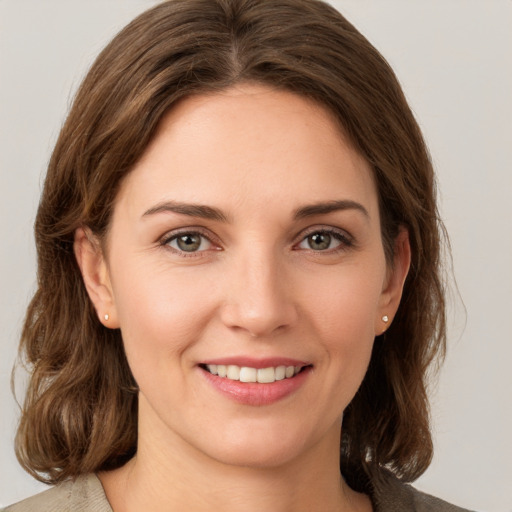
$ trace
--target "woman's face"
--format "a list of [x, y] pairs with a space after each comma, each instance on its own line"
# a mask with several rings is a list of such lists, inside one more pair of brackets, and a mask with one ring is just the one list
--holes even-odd
[[326, 110], [294, 94], [248, 85], [216, 94], [187, 98], [165, 117], [154, 140], [121, 187], [115, 206], [105, 261], [100, 261], [96, 274], [99, 292], [92, 295], [100, 317], [110, 314], [104, 325], [121, 329], [128, 361], [140, 389], [140, 447], [148, 436], [165, 445], [234, 465], [272, 466], [296, 459], [315, 446], [332, 446], [338, 442], [343, 411], [357, 391], [367, 369], [375, 336], [384, 330], [383, 314], [392, 317], [398, 302], [405, 271], [393, 272], [387, 267], [381, 239], [377, 193], [370, 167], [346, 140]]

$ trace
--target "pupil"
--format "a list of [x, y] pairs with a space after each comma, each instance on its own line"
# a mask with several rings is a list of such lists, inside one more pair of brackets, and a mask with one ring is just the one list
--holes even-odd
[[178, 247], [182, 250], [187, 252], [191, 252], [195, 251], [200, 247], [201, 241], [200, 236], [191, 234], [186, 234], [178, 237], [177, 242]]
[[327, 234], [323, 233], [317, 233], [309, 237], [309, 244], [312, 249], [317, 250], [323, 250], [327, 249], [330, 245], [331, 240], [331, 236]]

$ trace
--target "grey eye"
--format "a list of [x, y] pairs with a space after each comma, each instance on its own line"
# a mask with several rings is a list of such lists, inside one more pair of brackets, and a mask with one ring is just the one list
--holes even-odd
[[303, 239], [299, 245], [300, 249], [307, 249], [315, 251], [324, 251], [330, 249], [335, 249], [343, 243], [339, 236], [332, 234], [328, 232], [322, 232], [321, 231], [312, 233]]
[[331, 243], [332, 239], [331, 235], [324, 233], [316, 233], [307, 237], [307, 242], [310, 249], [322, 251], [330, 248]]
[[211, 245], [210, 241], [200, 234], [196, 233], [183, 233], [178, 235], [171, 239], [168, 243], [169, 246], [177, 250], [185, 252], [196, 252], [205, 250], [209, 249]]

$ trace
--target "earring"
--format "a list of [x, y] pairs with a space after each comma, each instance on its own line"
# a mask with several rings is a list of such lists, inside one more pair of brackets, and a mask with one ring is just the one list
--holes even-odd
[[109, 315], [107, 314], [104, 315], [104, 320], [107, 321], [109, 320]]
[[389, 317], [386, 315], [385, 314], [382, 318], [382, 320], [385, 324], [386, 323], [389, 321]]

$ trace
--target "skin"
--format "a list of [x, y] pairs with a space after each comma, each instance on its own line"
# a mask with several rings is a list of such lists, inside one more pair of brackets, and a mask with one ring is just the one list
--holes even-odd
[[[242, 85], [214, 95], [192, 97], [178, 104], [163, 120], [154, 140], [122, 185], [115, 206], [105, 252], [87, 229], [76, 230], [75, 250], [88, 292], [105, 327], [121, 329], [129, 364], [140, 389], [138, 455], [119, 470], [99, 475], [114, 511], [151, 510], [192, 510], [254, 511], [371, 510], [369, 498], [351, 491], [339, 475], [339, 440], [343, 413], [366, 373], [375, 337], [386, 329], [383, 314], [391, 319], [397, 310], [410, 259], [407, 234], [403, 231], [396, 241], [395, 260], [388, 266], [383, 251], [376, 186], [368, 163], [352, 148], [327, 110], [299, 96], [254, 85]], [[198, 365], [205, 360], [230, 356], [291, 357], [312, 365], [300, 388], [277, 402], [259, 406], [239, 404], [212, 387]], [[168, 210], [177, 203], [209, 206], [220, 212], [215, 219]], [[183, 252], [173, 235], [200, 231], [198, 251]], [[345, 200], [342, 209], [308, 212], [303, 207]], [[327, 247], [314, 244], [320, 234]]]

